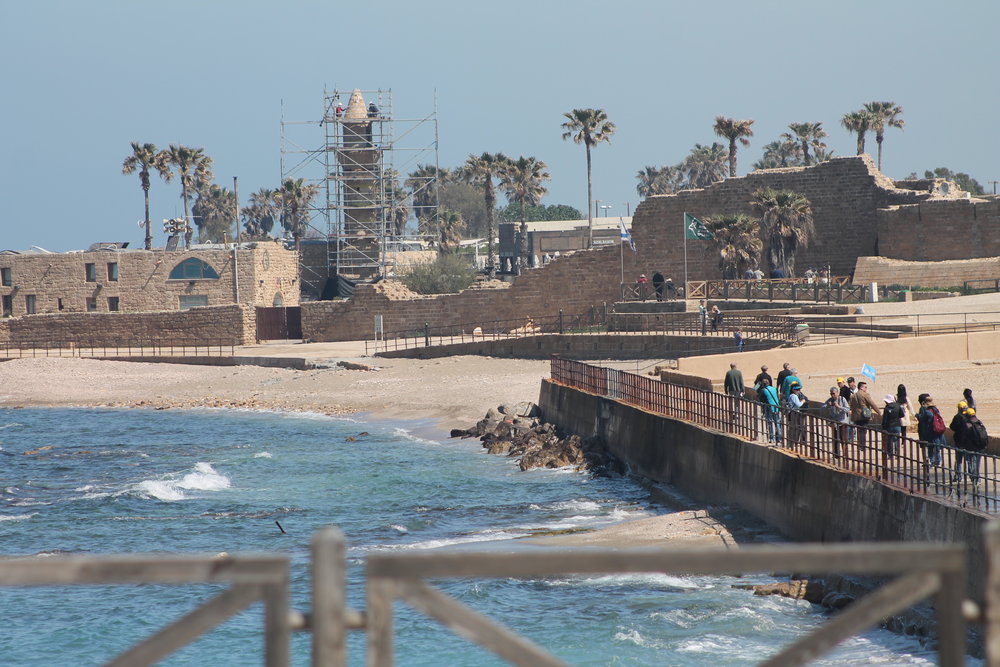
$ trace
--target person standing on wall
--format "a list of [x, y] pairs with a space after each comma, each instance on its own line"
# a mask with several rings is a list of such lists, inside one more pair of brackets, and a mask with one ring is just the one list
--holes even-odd
[[734, 339], [736, 347], [736, 352], [743, 352], [745, 345], [745, 338], [740, 329], [736, 329], [734, 332]]
[[966, 456], [966, 474], [971, 481], [974, 489], [978, 489], [980, 480], [979, 475], [979, 468], [981, 455], [988, 445], [988, 434], [984, 424], [976, 415], [976, 410], [970, 407], [965, 410], [965, 417], [966, 423], [963, 441], [965, 448], [968, 452]]
[[788, 424], [789, 436], [792, 446], [806, 444], [806, 440], [805, 417], [804, 412], [808, 406], [808, 398], [803, 394], [801, 384], [797, 381], [793, 381], [790, 385], [790, 393], [788, 397], [789, 412], [788, 415]]
[[789, 362], [784, 362], [781, 370], [778, 374], [773, 383], [776, 389], [780, 393], [785, 379], [788, 375], [792, 374], [791, 367]]
[[[842, 378], [837, 378], [837, 382], [840, 387], [841, 396], [850, 403], [851, 398], [857, 390], [856, 385], [855, 377], [848, 377], [845, 383]], [[851, 443], [855, 443], [857, 439], [856, 428], [853, 423], [850, 423], [848, 427], [848, 438]]]
[[706, 307], [704, 300], [700, 300], [698, 305], [700, 319], [701, 323], [701, 334], [706, 335], [708, 313]]
[[957, 403], [957, 411], [950, 422], [949, 427], [953, 434], [954, 456], [954, 467], [951, 482], [955, 483], [961, 480], [963, 464], [967, 454], [964, 442], [967, 423], [965, 419], [965, 412], [968, 408], [967, 402], [963, 400]]
[[863, 381], [857, 383], [857, 390], [850, 400], [851, 412], [851, 420], [856, 427], [863, 427], [857, 429], [857, 433], [859, 449], [863, 451], [866, 447], [866, 443], [868, 428], [873, 417], [881, 414], [877, 405], [867, 391], [867, 383]]
[[792, 391], [792, 386], [796, 384], [801, 387], [802, 383], [800, 379], [797, 375], [797, 370], [791, 367], [788, 374], [783, 378], [779, 387], [779, 394], [786, 402], [790, 398]]
[[966, 387], [963, 391], [964, 400], [967, 404], [968, 408], [975, 410], [976, 408], [976, 403], [973, 394], [972, 389]]
[[719, 331], [723, 318], [723, 314], [717, 305], [713, 305], [710, 314], [711, 328], [713, 332]]
[[754, 391], [760, 392], [762, 384], [765, 379], [773, 386], [773, 380], [771, 376], [768, 372], [768, 366], [763, 364], [760, 368], [760, 373], [754, 378]]
[[637, 289], [638, 295], [642, 301], [646, 300], [648, 296], [648, 280], [645, 274], [641, 274], [637, 280]]
[[908, 399], [906, 386], [900, 383], [897, 388], [896, 401], [903, 409], [904, 413], [902, 419], [902, 433], [906, 435], [915, 418], [915, 412], [912, 405]]

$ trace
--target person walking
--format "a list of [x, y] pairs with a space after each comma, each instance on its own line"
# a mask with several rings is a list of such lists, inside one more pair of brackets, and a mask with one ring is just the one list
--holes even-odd
[[966, 428], [963, 440], [965, 448], [968, 452], [966, 456], [966, 474], [971, 481], [974, 489], [978, 489], [980, 480], [979, 475], [979, 469], [981, 454], [988, 446], [988, 434], [984, 424], [976, 415], [976, 410], [970, 407], [965, 410]]
[[656, 300], [658, 302], [663, 300], [664, 282], [664, 276], [658, 271], [652, 275], [652, 284]]
[[699, 300], [699, 305], [698, 307], [701, 325], [701, 331], [702, 335], [706, 335], [707, 324], [708, 314], [704, 300]]
[[805, 445], [806, 441], [805, 416], [804, 411], [808, 406], [808, 399], [802, 392], [802, 387], [800, 383], [796, 381], [791, 383], [788, 399], [789, 410], [788, 417], [788, 424], [789, 436], [792, 446], [799, 445]]
[[768, 442], [777, 444], [781, 441], [782, 435], [782, 430], [780, 404], [780, 400], [777, 391], [772, 384], [769, 375], [760, 379], [758, 393], [763, 405], [763, 411], [765, 419]]
[[710, 316], [711, 328], [713, 332], [719, 331], [722, 321], [723, 317], [722, 313], [718, 307], [714, 305], [711, 309]]
[[792, 392], [792, 385], [797, 384], [801, 387], [802, 383], [800, 379], [797, 375], [797, 369], [791, 368], [788, 375], [785, 376], [779, 387], [779, 393], [783, 399], [788, 400]]
[[975, 410], [976, 408], [976, 403], [973, 394], [972, 389], [968, 388], [964, 388], [963, 393], [964, 399], [967, 404], [968, 408]]
[[740, 403], [738, 399], [743, 397], [745, 389], [743, 377], [735, 362], [730, 363], [730, 369], [726, 374], [724, 383], [725, 393], [731, 397], [730, 402], [731, 402], [730, 419], [733, 426], [737, 424]]
[[868, 427], [874, 416], [879, 416], [880, 412], [877, 405], [867, 391], [867, 382], [857, 382], [857, 390], [850, 400], [851, 414], [851, 420], [856, 427], [864, 427], [856, 429], [859, 449], [864, 450], [866, 446]]
[[737, 352], [743, 352], [745, 344], [745, 338], [740, 329], [736, 329], [734, 332], [734, 339]]
[[952, 432], [952, 436], [954, 448], [954, 454], [953, 473], [950, 482], [955, 483], [961, 480], [963, 464], [967, 454], [964, 444], [964, 438], [966, 431], [965, 411], [969, 408], [966, 401], [962, 400], [957, 403], [957, 411], [950, 421], [949, 427]]
[[930, 466], [940, 466], [942, 462], [942, 447], [945, 443], [945, 425], [940, 411], [934, 404], [933, 398], [928, 394], [921, 394], [918, 398], [920, 409], [917, 415], [918, 438], [925, 443], [926, 454], [925, 471]]
[[885, 404], [882, 415], [882, 429], [884, 433], [884, 450], [888, 457], [893, 457], [899, 455], [899, 442], [903, 427], [903, 422], [904, 408], [900, 405], [895, 396], [890, 394], [886, 394], [883, 399]]
[[768, 372], [768, 366], [763, 364], [760, 368], [760, 373], [754, 378], [754, 390], [759, 393], [764, 379], [767, 379], [768, 383], [773, 386], [774, 380]]
[[638, 278], [636, 283], [637, 291], [639, 298], [644, 302], [648, 297], [648, 280], [645, 274], [640, 274], [639, 278]]
[[897, 388], [896, 401], [903, 409], [904, 413], [902, 419], [902, 433], [906, 435], [914, 420], [916, 414], [907, 396], [907, 391], [905, 385], [899, 384]]
[[824, 403], [825, 416], [830, 420], [833, 435], [834, 457], [841, 458], [842, 447], [846, 446], [848, 428], [850, 421], [850, 407], [848, 401], [841, 395], [838, 387], [830, 387], [830, 396]]
[[[837, 383], [840, 388], [840, 395], [850, 404], [851, 398], [856, 391], [856, 382], [854, 377], [848, 377], [846, 381], [842, 378], [837, 378]], [[849, 421], [847, 432], [848, 438], [851, 443], [855, 443], [857, 438], [856, 433], [856, 427]]]
[[792, 373], [789, 361], [782, 364], [782, 370], [778, 374], [774, 381], [774, 385], [776, 389], [780, 392], [783, 385], [784, 379]]

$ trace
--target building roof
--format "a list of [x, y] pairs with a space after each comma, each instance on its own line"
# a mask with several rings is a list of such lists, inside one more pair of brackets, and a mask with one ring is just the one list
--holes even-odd
[[[527, 222], [528, 231], [551, 231], [555, 232], [562, 231], [569, 231], [588, 227], [587, 219], [577, 220], [533, 221]], [[627, 229], [631, 227], [632, 221], [632, 216], [615, 216], [611, 217], [593, 217], [593, 229], [618, 229], [620, 219]], [[500, 224], [521, 224], [515, 221]]]

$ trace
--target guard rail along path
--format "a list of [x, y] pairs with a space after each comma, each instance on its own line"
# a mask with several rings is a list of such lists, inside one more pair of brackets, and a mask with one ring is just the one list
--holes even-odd
[[512, 339], [547, 334], [620, 334], [651, 335], [668, 334], [684, 336], [703, 335], [732, 336], [732, 331], [739, 328], [749, 340], [796, 342], [800, 334], [798, 327], [802, 318], [779, 315], [750, 315], [728, 314], [723, 328], [712, 331], [697, 313], [678, 312], [662, 313], [609, 313], [605, 304], [576, 315], [566, 315], [561, 310], [555, 315], [529, 316], [523, 318], [431, 326], [425, 323], [423, 328], [381, 333], [376, 326], [375, 339], [366, 341], [366, 354], [453, 344]]
[[934, 494], [962, 505], [995, 514], [1000, 513], [998, 456], [982, 452], [972, 453], [947, 445], [940, 445], [941, 464], [932, 465], [932, 453], [926, 443], [911, 437], [889, 434], [877, 426], [853, 426], [854, 439], [847, 425], [822, 417], [818, 406], [799, 411], [782, 407], [776, 412], [755, 400], [678, 385], [620, 370], [554, 357], [551, 362], [551, 377], [553, 381], [662, 415], [690, 422], [753, 442], [787, 449], [805, 458], [815, 460], [842, 470], [865, 476], [913, 494]]
[[73, 357], [91, 358], [126, 357], [203, 356], [234, 356], [235, 346], [231, 341], [199, 338], [188, 339], [165, 336], [161, 339], [142, 339], [126, 338], [108, 341], [102, 338], [100, 342], [83, 339], [77, 339], [73, 341], [25, 341], [14, 344], [0, 344], [0, 358]]

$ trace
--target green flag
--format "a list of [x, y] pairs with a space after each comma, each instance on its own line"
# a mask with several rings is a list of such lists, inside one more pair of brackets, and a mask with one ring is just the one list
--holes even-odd
[[713, 233], [699, 220], [688, 213], [684, 213], [685, 239], [708, 240], [715, 238]]

